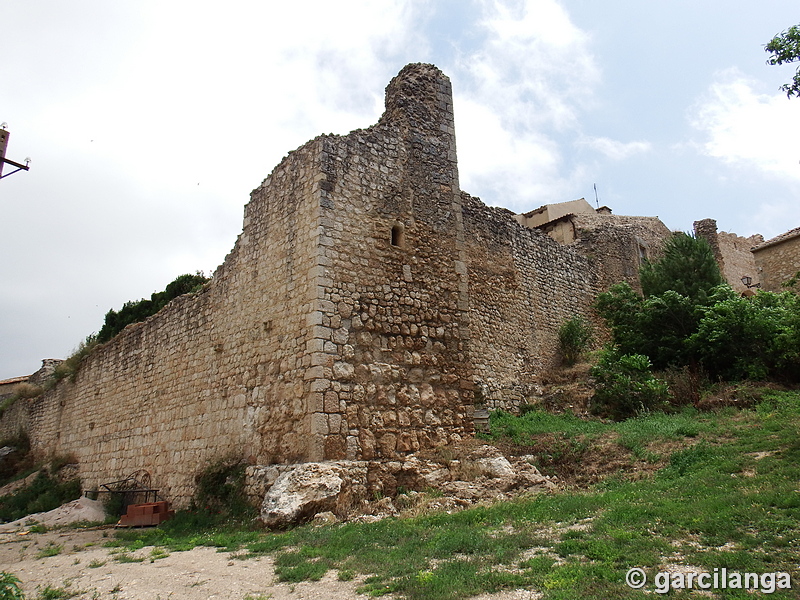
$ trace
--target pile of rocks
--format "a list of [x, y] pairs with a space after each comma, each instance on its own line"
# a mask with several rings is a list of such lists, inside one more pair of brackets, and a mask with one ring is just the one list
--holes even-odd
[[536, 493], [552, 490], [557, 486], [551, 478], [541, 475], [533, 464], [533, 457], [525, 456], [506, 458], [493, 446], [481, 445], [459, 453], [456, 459], [443, 452], [438, 456], [410, 455], [403, 460], [391, 461], [338, 461], [247, 468], [248, 494], [262, 498], [260, 519], [269, 527], [282, 527], [316, 518], [325, 521], [360, 518], [367, 514], [378, 518], [398, 514], [397, 505], [408, 504], [422, 492], [435, 495], [438, 508], [457, 509], [481, 502], [506, 499], [521, 492]]

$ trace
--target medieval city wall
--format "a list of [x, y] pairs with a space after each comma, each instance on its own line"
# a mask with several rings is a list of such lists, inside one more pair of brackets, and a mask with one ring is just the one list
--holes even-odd
[[472, 432], [472, 374], [468, 353], [468, 295], [450, 82], [439, 70], [427, 65], [410, 65], [387, 87], [387, 109], [378, 126], [346, 136], [321, 136], [291, 153], [255, 191], [245, 209], [244, 228], [232, 252], [201, 292], [180, 297], [145, 322], [133, 325], [86, 357], [74, 381], [66, 380], [32, 401], [20, 401], [4, 420], [4, 428], [26, 427], [38, 455], [72, 455], [77, 459], [85, 489], [146, 469], [164, 496], [182, 505], [192, 496], [195, 475], [210, 463], [231, 455], [254, 465], [340, 458], [394, 458], [399, 454], [448, 442]]
[[479, 199], [463, 194], [464, 218], [469, 270], [471, 340], [471, 352], [479, 401], [492, 409], [516, 410], [536, 396], [538, 379], [544, 369], [554, 366], [560, 359], [558, 347], [558, 330], [565, 321], [578, 315], [591, 320], [590, 307], [597, 293], [597, 276], [591, 262], [573, 246], [563, 246], [539, 230], [519, 225], [509, 210], [485, 206]]
[[489, 207], [459, 190], [452, 96], [449, 79], [432, 65], [407, 65], [386, 89], [386, 110], [377, 125], [342, 136], [320, 136], [288, 155], [252, 194], [236, 246], [200, 292], [179, 297], [143, 323], [132, 325], [86, 358], [74, 380], [65, 380], [35, 399], [20, 401], [0, 421], [1, 430], [24, 426], [38, 455], [73, 455], [78, 461], [84, 489], [145, 469], [166, 498], [185, 506], [194, 491], [194, 476], [209, 464], [228, 456], [253, 466], [323, 460], [392, 460], [405, 453], [448, 443], [472, 433], [475, 403], [513, 410], [534, 395], [537, 375], [557, 360], [557, 330], [573, 315], [588, 316], [596, 293], [622, 277], [634, 279], [642, 246], [654, 249], [669, 232], [657, 219], [578, 220], [581, 239], [563, 246], [540, 231], [519, 225], [509, 211]]
[[315, 261], [318, 232], [319, 141], [313, 141], [286, 158], [253, 194], [245, 210], [244, 227], [233, 251], [201, 292], [180, 297], [145, 322], [132, 325], [85, 359], [74, 381], [62, 380], [56, 387], [28, 403], [28, 434], [37, 453], [72, 455], [78, 460], [84, 489], [122, 478], [141, 468], [151, 472], [153, 483], [166, 497], [181, 504], [192, 495], [195, 475], [206, 465], [227, 456], [241, 457], [252, 463], [308, 460], [311, 423], [306, 404], [307, 372], [311, 360], [307, 350], [308, 316], [316, 297]]
[[575, 215], [579, 238], [575, 246], [591, 261], [592, 269], [596, 274], [598, 291], [608, 290], [612, 285], [625, 281], [641, 293], [638, 273], [643, 260], [656, 260], [660, 257], [663, 243], [673, 233], [656, 217], [649, 217], [600, 214], [596, 215]]

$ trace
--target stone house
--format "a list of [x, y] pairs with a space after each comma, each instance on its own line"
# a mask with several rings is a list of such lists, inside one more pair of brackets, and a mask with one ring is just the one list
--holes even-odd
[[[755, 245], [752, 249], [758, 279], [762, 284], [762, 289], [775, 292], [786, 291], [785, 283], [800, 274], [800, 228], [795, 228], [771, 239]], [[796, 285], [795, 292], [799, 289]]]

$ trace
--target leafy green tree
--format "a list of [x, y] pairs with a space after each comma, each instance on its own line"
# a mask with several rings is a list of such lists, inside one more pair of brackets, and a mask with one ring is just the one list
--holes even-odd
[[[767, 60], [767, 64], [772, 65], [778, 65], [800, 61], [800, 25], [795, 25], [776, 35], [765, 47], [765, 51], [771, 55]], [[800, 67], [798, 67], [793, 78], [791, 83], [782, 85], [780, 89], [787, 93], [787, 97], [797, 96], [800, 97]]]
[[662, 294], [667, 291], [671, 290], [696, 302], [704, 303], [711, 290], [724, 282], [712, 250], [705, 239], [692, 236], [682, 232], [674, 233], [665, 243], [662, 257], [655, 262], [645, 261], [640, 270], [640, 281], [645, 298]]
[[696, 332], [702, 315], [701, 308], [709, 303], [723, 281], [711, 248], [705, 240], [682, 233], [676, 233], [665, 242], [662, 256], [659, 260], [645, 263], [640, 270], [640, 281], [644, 295], [638, 295], [628, 283], [616, 284], [607, 292], [599, 295], [595, 308], [610, 326], [614, 342], [623, 354], [641, 354], [647, 356], [658, 369], [695, 364], [697, 359], [693, 347], [686, 343], [687, 338]]

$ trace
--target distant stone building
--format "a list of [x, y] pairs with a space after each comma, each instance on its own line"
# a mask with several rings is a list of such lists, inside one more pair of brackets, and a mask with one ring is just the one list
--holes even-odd
[[[800, 228], [795, 228], [771, 239], [755, 245], [752, 249], [757, 273], [762, 284], [762, 289], [775, 292], [786, 291], [784, 283], [800, 273]], [[794, 286], [794, 291], [800, 291], [800, 283]]]

